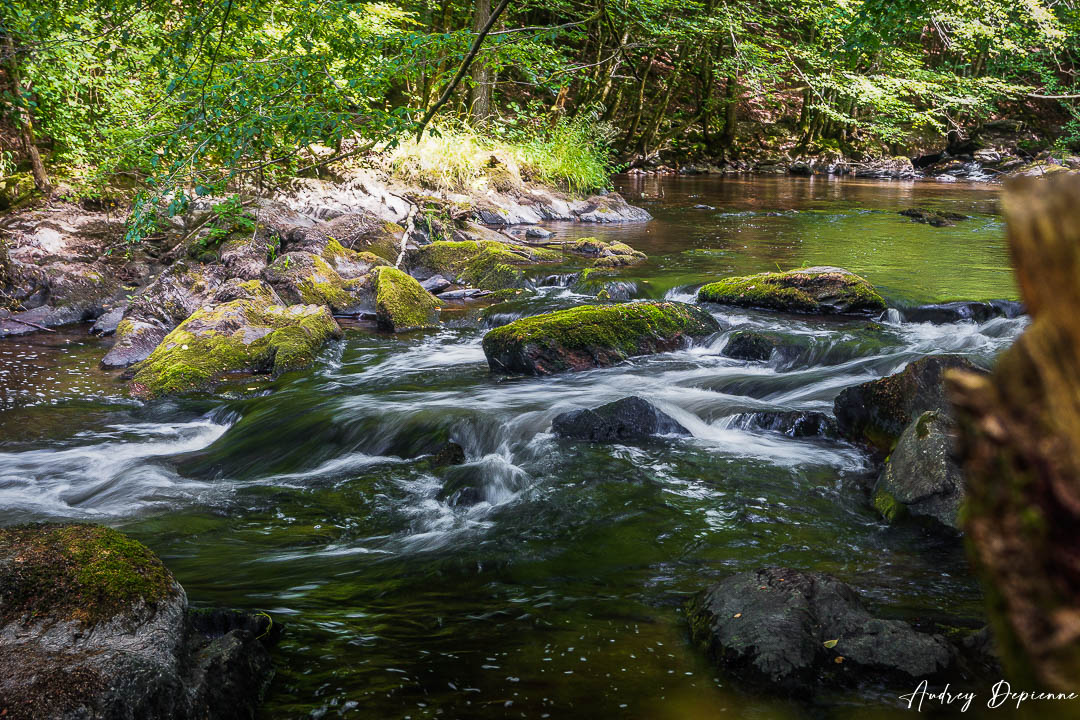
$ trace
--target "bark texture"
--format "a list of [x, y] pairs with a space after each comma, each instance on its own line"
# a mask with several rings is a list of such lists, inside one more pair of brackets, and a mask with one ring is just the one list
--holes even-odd
[[1080, 346], [1080, 178], [1071, 176], [1013, 183], [1006, 190], [1004, 203], [1011, 251], [1018, 284], [1032, 318], [1032, 325], [1000, 359], [990, 377], [953, 371], [947, 376], [960, 428], [960, 449], [968, 485], [966, 529], [970, 550], [988, 588], [990, 607], [1005, 668], [1018, 680], [1060, 691], [1075, 691], [1080, 672]]

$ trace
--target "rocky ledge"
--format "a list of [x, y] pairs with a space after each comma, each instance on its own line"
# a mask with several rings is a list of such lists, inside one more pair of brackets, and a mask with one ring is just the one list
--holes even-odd
[[189, 609], [185, 592], [157, 557], [143, 545], [112, 529], [89, 525], [34, 525], [0, 529], [0, 716], [14, 720], [77, 720], [124, 718], [147, 720], [251, 720], [274, 675], [267, 646], [280, 633], [267, 616], [252, 616], [230, 611], [202, 611]]

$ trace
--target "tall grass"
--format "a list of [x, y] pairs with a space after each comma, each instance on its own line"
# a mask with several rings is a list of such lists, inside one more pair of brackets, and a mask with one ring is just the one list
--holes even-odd
[[482, 191], [489, 188], [504, 191], [521, 188], [525, 182], [535, 182], [554, 186], [575, 194], [585, 194], [610, 186], [610, 176], [614, 168], [607, 145], [609, 129], [589, 118], [572, 121], [561, 121], [551, 128], [539, 128], [534, 124], [503, 138], [492, 137], [462, 124], [441, 125], [418, 141], [410, 137], [383, 153], [391, 170], [399, 178], [433, 189], [454, 192]]

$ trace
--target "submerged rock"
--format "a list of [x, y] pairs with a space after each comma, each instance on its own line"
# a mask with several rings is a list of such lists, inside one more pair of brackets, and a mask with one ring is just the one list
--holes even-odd
[[527, 283], [522, 268], [527, 266], [555, 262], [561, 259], [561, 254], [549, 250], [527, 246], [511, 245], [495, 241], [439, 241], [411, 250], [406, 259], [406, 266], [414, 276], [425, 279], [433, 275], [441, 275], [462, 285], [489, 290], [498, 290], [524, 287]]
[[929, 323], [942, 324], [968, 321], [985, 322], [996, 317], [1015, 318], [1025, 314], [1024, 306], [1019, 302], [1004, 300], [991, 300], [986, 302], [962, 301], [925, 305], [903, 309], [901, 313], [905, 321], [916, 323]]
[[647, 401], [637, 396], [631, 396], [593, 409], [580, 409], [560, 414], [553, 419], [552, 432], [559, 437], [592, 442], [614, 442], [630, 440], [639, 440], [661, 435], [677, 435], [686, 436], [691, 434], [685, 427]]
[[234, 372], [279, 373], [303, 367], [311, 363], [319, 349], [330, 339], [341, 336], [341, 330], [327, 308], [321, 305], [301, 305], [283, 306], [272, 290], [258, 281], [250, 281], [254, 297], [205, 306], [193, 314], [167, 336], [138, 368], [129, 386], [133, 395], [146, 398], [207, 388]]
[[692, 598], [685, 606], [693, 640], [721, 670], [742, 681], [784, 695], [809, 696], [821, 685], [848, 685], [889, 681], [907, 683], [937, 676], [954, 664], [956, 653], [943, 637], [918, 632], [905, 622], [875, 618], [864, 606], [858, 594], [849, 586], [828, 575], [775, 567], [737, 574], [716, 583]]
[[266, 616], [255, 617], [229, 611], [189, 611], [185, 593], [159, 559], [144, 546], [114, 530], [92, 525], [33, 525], [0, 529], [0, 716], [15, 719], [137, 718], [144, 720], [251, 719], [274, 674], [269, 655], [263, 644], [276, 637]]
[[698, 300], [745, 307], [754, 307], [789, 312], [824, 314], [873, 314], [886, 310], [885, 302], [868, 281], [842, 268], [817, 266], [798, 270], [728, 278], [703, 286], [698, 293]]
[[900, 215], [910, 218], [914, 222], [928, 224], [934, 227], [938, 227], [953, 226], [958, 221], [969, 219], [969, 216], [951, 212], [913, 208], [899, 211]]
[[781, 433], [790, 437], [839, 437], [839, 432], [835, 419], [821, 412], [807, 411], [762, 411], [734, 415], [731, 420], [731, 427], [749, 430], [765, 430]]
[[834, 400], [834, 411], [841, 434], [852, 440], [870, 445], [883, 452], [889, 452], [905, 428], [924, 412], [931, 410], [947, 413], [949, 407], [943, 380], [943, 371], [954, 368], [979, 373], [986, 373], [966, 358], [956, 355], [935, 355], [918, 359], [907, 366], [902, 372], [845, 389]]
[[928, 517], [948, 527], [959, 529], [957, 514], [964, 497], [964, 483], [961, 469], [953, 459], [953, 424], [945, 413], [931, 410], [923, 413], [904, 430], [884, 466], [873, 491], [873, 505], [889, 522], [906, 513], [919, 517]]
[[379, 327], [392, 332], [397, 332], [438, 326], [441, 301], [433, 296], [416, 280], [398, 269], [390, 267], [380, 267], [375, 270], [376, 316]]
[[520, 319], [488, 332], [483, 339], [483, 348], [492, 371], [536, 375], [545, 375], [557, 372], [610, 366], [630, 357], [674, 350], [719, 331], [719, 324], [708, 312], [695, 306], [674, 302], [644, 302], [602, 306], [583, 306]]

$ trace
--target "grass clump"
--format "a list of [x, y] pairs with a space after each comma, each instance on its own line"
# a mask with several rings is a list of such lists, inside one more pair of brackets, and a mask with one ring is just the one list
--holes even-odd
[[609, 134], [607, 127], [589, 118], [563, 120], [549, 128], [534, 124], [501, 138], [490, 136], [464, 125], [442, 125], [420, 139], [406, 138], [383, 153], [392, 172], [403, 180], [446, 192], [480, 192], [490, 189], [505, 191], [519, 189], [527, 181], [551, 185], [575, 194], [587, 194], [610, 186], [610, 176], [615, 170], [607, 145]]

